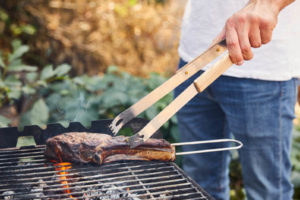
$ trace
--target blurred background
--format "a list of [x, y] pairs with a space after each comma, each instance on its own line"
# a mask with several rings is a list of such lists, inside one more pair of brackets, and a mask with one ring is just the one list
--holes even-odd
[[[112, 118], [144, 96], [166, 80], [171, 75], [175, 72], [178, 60], [177, 49], [180, 35], [180, 26], [186, 0], [25, 0], [0, 0], [0, 127], [17, 126], [21, 129], [26, 125], [36, 124], [43, 128], [49, 123], [58, 122], [66, 126], [72, 121], [77, 121], [89, 127], [91, 120]], [[292, 154], [293, 170], [292, 179], [295, 186], [295, 199], [300, 199], [300, 132], [300, 124], [297, 116], [295, 123]], [[246, 198], [241, 177], [241, 170], [238, 160], [238, 156], [235, 151], [232, 155], [231, 170], [231, 195], [233, 200], [240, 200]], [[172, 142], [178, 141], [177, 118], [172, 118], [161, 129], [166, 139]], [[150, 120], [165, 107], [173, 99], [170, 93], [140, 116]], [[296, 111], [300, 114], [300, 109], [296, 105]]]

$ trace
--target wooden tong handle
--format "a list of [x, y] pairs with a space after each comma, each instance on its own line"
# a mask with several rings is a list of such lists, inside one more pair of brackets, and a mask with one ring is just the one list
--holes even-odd
[[230, 58], [228, 52], [226, 54], [211, 67], [208, 69], [199, 77], [194, 81], [194, 84], [197, 89], [197, 90], [199, 93], [206, 89], [209, 85], [225, 72], [233, 63], [232, 63]]

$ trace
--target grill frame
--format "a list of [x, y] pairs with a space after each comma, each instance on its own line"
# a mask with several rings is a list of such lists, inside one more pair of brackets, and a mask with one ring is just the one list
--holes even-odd
[[[4, 174], [8, 173], [17, 172], [8, 168], [18, 169], [25, 173], [31, 170], [31, 163], [41, 156], [45, 147], [45, 143], [47, 139], [53, 136], [67, 132], [77, 131], [78, 132], [83, 132], [106, 133], [111, 134], [110, 130], [107, 128], [111, 121], [112, 120], [101, 120], [93, 122], [91, 128], [86, 128], [77, 122], [71, 123], [69, 127], [65, 128], [58, 124], [49, 125], [44, 130], [36, 126], [27, 126], [24, 130], [19, 132], [16, 128], [0, 128], [0, 199], [4, 199], [4, 191], [13, 191], [9, 188], [5, 189], [5, 183], [3, 183], [6, 176], [8, 183], [10, 180], [10, 175], [5, 176]], [[160, 166], [169, 167], [173, 169], [172, 173], [177, 173], [184, 178], [181, 179], [185, 181], [196, 191], [194, 195], [203, 194], [205, 200], [213, 200], [213, 198], [207, 193], [192, 179], [181, 169], [174, 163], [154, 161], [149, 162], [135, 161], [121, 161], [115, 163], [99, 166], [88, 164], [72, 164], [73, 168], [71, 170], [75, 171], [82, 168], [82, 169], [86, 170], [90, 168], [99, 169], [105, 168], [117, 164], [130, 166], [131, 164], [136, 165], [136, 164], [143, 165], [147, 168], [152, 165], [156, 167]], [[19, 136], [33, 136], [38, 146], [32, 146], [19, 148], [15, 148], [16, 143]], [[54, 169], [51, 172], [55, 179], [53, 182], [59, 182], [55, 185], [60, 193], [65, 190], [62, 186], [66, 184], [62, 183], [59, 177], [67, 175], [58, 175], [59, 171], [55, 171], [53, 164], [45, 160], [40, 163]], [[141, 129], [148, 121], [143, 119], [136, 119], [127, 125], [129, 127], [135, 132]], [[79, 187], [75, 184], [82, 184], [82, 182], [66, 183], [72, 189], [72, 185], [74, 185], [74, 190]], [[84, 199], [82, 198], [64, 198], [70, 194], [62, 194], [62, 196], [56, 199]], [[21, 182], [24, 178], [22, 179], [23, 174], [17, 176], [16, 182]], [[135, 186], [138, 187], [146, 187], [143, 183], [143, 181], [147, 181], [147, 178], [141, 181], [142, 184]], [[163, 136], [158, 132], [155, 134], [156, 138], [160, 138]], [[20, 160], [30, 165], [28, 166], [22, 166]], [[160, 186], [153, 190], [158, 190], [164, 187]], [[142, 173], [143, 171], [135, 171], [132, 173]], [[171, 199], [183, 199], [175, 196]], [[162, 199], [160, 198], [144, 198], [147, 199]], [[13, 199], [29, 199], [29, 198], [15, 198]], [[25, 156], [31, 152], [32, 156]], [[47, 168], [42, 168], [38, 169], [42, 171]], [[41, 175], [38, 170], [36, 170], [37, 174]], [[16, 153], [17, 158], [12, 157]], [[149, 185], [155, 185], [152, 181]], [[45, 180], [41, 177], [35, 178]], [[136, 182], [138, 180], [131, 180], [132, 182]], [[189, 199], [199, 199], [197, 198], [186, 198]], [[27, 161], [26, 159], [32, 159], [31, 161]], [[164, 188], [169, 188], [167, 184]], [[33, 165], [34, 168], [39, 165]], [[40, 198], [44, 200], [49, 198]], [[119, 185], [120, 181], [115, 184]], [[19, 187], [23, 184], [19, 183]], [[38, 198], [30, 198], [34, 200]], [[59, 170], [62, 171], [69, 171], [67, 170]], [[37, 149], [39, 153], [35, 152]], [[127, 181], [125, 185], [128, 185]], [[97, 181], [97, 179], [92, 181]], [[155, 172], [159, 173], [160, 171]]]

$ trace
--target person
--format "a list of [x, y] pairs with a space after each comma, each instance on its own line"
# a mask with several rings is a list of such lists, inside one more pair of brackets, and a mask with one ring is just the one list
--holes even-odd
[[[226, 39], [227, 47], [231, 60], [235, 64], [205, 90], [194, 98], [179, 111], [177, 115], [181, 141], [191, 141], [217, 139], [233, 137], [243, 142], [244, 146], [239, 152], [244, 186], [248, 200], [292, 200], [293, 186], [290, 180], [291, 170], [291, 162], [289, 158], [291, 145], [292, 122], [294, 118], [294, 108], [296, 101], [298, 81], [296, 77], [300, 77], [300, 1], [284, 0], [228, 0], [224, 1], [216, 0], [189, 0], [186, 6], [182, 24], [181, 36], [179, 48], [180, 61], [179, 68], [199, 55], [213, 43]], [[183, 160], [183, 169], [216, 199], [226, 200], [230, 198], [229, 173], [230, 152], [217, 152], [206, 154], [200, 154], [185, 156]], [[203, 72], [201, 71], [175, 89], [175, 98]], [[183, 151], [195, 150], [200, 147], [184, 146]]]

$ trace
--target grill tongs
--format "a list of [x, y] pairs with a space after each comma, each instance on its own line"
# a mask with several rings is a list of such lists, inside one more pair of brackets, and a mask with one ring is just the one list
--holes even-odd
[[[147, 140], [167, 121], [190, 100], [197, 94], [202, 92], [205, 89], [223, 73], [232, 65], [228, 52], [224, 52], [227, 51], [225, 39], [211, 47], [191, 62], [187, 64], [179, 70], [169, 79], [129, 108], [116, 116], [110, 125], [110, 127], [115, 136], [123, 126], [131, 120], [147, 109], [186, 80], [188, 79], [208, 64], [224, 53], [224, 55], [212, 66], [199, 77], [163, 110], [155, 117], [142, 129], [137, 133], [129, 138], [129, 143], [131, 148], [135, 148]], [[231, 139], [219, 139], [217, 140], [201, 141], [189, 143], [176, 143], [175, 146], [184, 145], [209, 143], [228, 142], [234, 142], [238, 144], [238, 146], [223, 148], [204, 150], [206, 152], [226, 150], [237, 149], [242, 147], [242, 143], [239, 141]]]

